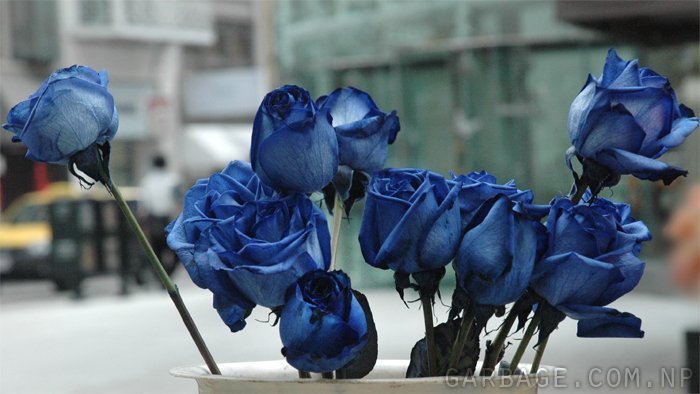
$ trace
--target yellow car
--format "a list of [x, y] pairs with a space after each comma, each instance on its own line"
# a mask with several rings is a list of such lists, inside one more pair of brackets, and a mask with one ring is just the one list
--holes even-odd
[[[0, 224], [0, 274], [7, 275], [29, 277], [46, 277], [50, 276], [51, 252], [53, 236], [51, 226], [49, 222], [49, 208], [51, 204], [58, 201], [97, 200], [106, 200], [111, 198], [103, 187], [96, 185], [87, 192], [81, 192], [67, 182], [59, 182], [51, 184], [46, 190], [27, 193], [12, 203], [2, 214]], [[133, 200], [136, 194], [136, 190], [132, 188], [124, 188], [125, 198]]]

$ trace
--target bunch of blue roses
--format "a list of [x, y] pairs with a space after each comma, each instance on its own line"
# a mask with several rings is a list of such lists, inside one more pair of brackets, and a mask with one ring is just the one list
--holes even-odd
[[[414, 345], [406, 377], [440, 376], [448, 373], [492, 375], [505, 355], [506, 341], [516, 323], [523, 336], [509, 363], [503, 362], [499, 373], [513, 373], [536, 333], [536, 353], [531, 370], [536, 372], [550, 335], [565, 317], [577, 320], [579, 337], [642, 337], [641, 322], [636, 316], [612, 308], [608, 305], [633, 289], [641, 278], [645, 264], [639, 259], [642, 243], [652, 237], [645, 224], [632, 218], [629, 205], [597, 197], [602, 188], [615, 186], [623, 174], [667, 184], [687, 172], [657, 160], [667, 150], [679, 145], [699, 124], [692, 111], [678, 102], [668, 80], [633, 60], [623, 61], [610, 49], [601, 78], [590, 77], [570, 107], [568, 127], [572, 145], [565, 158], [575, 180], [570, 196], [557, 196], [548, 205], [535, 205], [532, 191], [518, 189], [513, 181], [502, 184], [484, 171], [446, 177], [428, 170], [409, 168], [384, 168], [389, 148], [400, 129], [398, 115], [381, 111], [366, 92], [344, 87], [316, 100], [300, 86], [284, 86], [266, 94], [254, 120], [250, 162], [234, 161], [220, 172], [197, 182], [186, 195], [182, 213], [167, 229], [169, 245], [178, 255], [194, 283], [213, 292], [213, 305], [232, 332], [241, 330], [255, 305], [270, 308], [278, 317], [283, 356], [304, 376], [313, 371], [328, 377], [359, 378], [370, 372], [377, 358], [377, 334], [367, 298], [352, 287], [349, 276], [335, 269], [341, 217], [351, 215], [354, 202], [365, 199], [358, 245], [367, 264], [394, 272], [395, 286], [403, 300], [406, 289], [418, 292], [425, 320], [425, 336]], [[110, 142], [118, 125], [116, 109], [107, 88], [107, 75], [79, 65], [53, 73], [36, 93], [10, 110], [5, 128], [27, 145], [29, 159], [65, 164], [110, 187], [107, 165]], [[434, 327], [432, 307], [450, 262], [457, 280], [447, 321]], [[492, 317], [504, 318], [497, 336], [485, 344], [481, 371], [475, 371], [481, 354], [479, 338]], [[320, 191], [333, 218], [332, 232], [318, 201], [311, 197]], [[581, 175], [575, 169], [573, 159], [580, 161]]]

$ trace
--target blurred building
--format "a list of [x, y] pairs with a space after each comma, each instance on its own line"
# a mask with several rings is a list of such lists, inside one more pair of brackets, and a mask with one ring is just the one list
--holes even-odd
[[[635, 57], [671, 79], [681, 101], [700, 111], [700, 58], [698, 48], [698, 2], [650, 1], [357, 1], [308, 0], [276, 3], [277, 57], [282, 81], [306, 86], [316, 97], [345, 84], [367, 90], [384, 110], [398, 109], [402, 129], [390, 152], [389, 166], [412, 166], [430, 168], [444, 174], [486, 169], [503, 181], [514, 178], [520, 187], [533, 189], [539, 203], [568, 192], [573, 179], [564, 162], [564, 153], [570, 144], [567, 129], [567, 117], [570, 104], [590, 74], [600, 75], [607, 49], [614, 46], [623, 58]], [[660, 185], [626, 177], [613, 196], [631, 202], [637, 214], [657, 230], [673, 191], [659, 192]], [[687, 168], [695, 181], [700, 179], [700, 132], [696, 132], [680, 149], [668, 153], [663, 159]], [[348, 241], [347, 252], [356, 249], [352, 239]], [[359, 227], [358, 218], [350, 222]]]
[[230, 161], [235, 159], [248, 160], [253, 118], [264, 95], [275, 81], [275, 67], [272, 49], [274, 37], [272, 26], [273, 1], [229, 1], [221, 0], [211, 2], [213, 17], [213, 27], [217, 37], [215, 44], [210, 46], [188, 47], [185, 52], [182, 85], [182, 117], [184, 125], [180, 153], [184, 159], [182, 167], [189, 176], [203, 176], [219, 170]]
[[[3, 117], [11, 107], [31, 94], [54, 69], [75, 64], [82, 64], [109, 71], [110, 85], [120, 116], [120, 129], [112, 145], [112, 174], [120, 183], [136, 184], [154, 153], [163, 153], [174, 168], [188, 176], [200, 176], [234, 158], [246, 159], [249, 136], [251, 119], [268, 82], [267, 56], [260, 41], [270, 39], [260, 25], [268, 14], [266, 5], [250, 1], [124, 0], [66, 0], [16, 1], [0, 1], [0, 107]], [[24, 146], [10, 143], [10, 133], [1, 132], [0, 149], [5, 165], [2, 181], [3, 207], [19, 194], [43, 185], [48, 180], [65, 179], [67, 173], [64, 167], [36, 164], [24, 159]]]

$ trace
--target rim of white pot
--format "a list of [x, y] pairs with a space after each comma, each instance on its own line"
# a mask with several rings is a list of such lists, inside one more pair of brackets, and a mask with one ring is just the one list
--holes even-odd
[[[195, 365], [175, 367], [168, 372], [173, 376], [201, 380], [218, 380], [256, 382], [276, 382], [306, 384], [312, 383], [317, 384], [371, 383], [424, 382], [445, 382], [446, 376], [418, 378], [404, 378], [405, 373], [409, 360], [401, 360], [379, 359], [374, 370], [366, 377], [359, 379], [323, 379], [320, 374], [311, 373], [311, 379], [300, 379], [297, 375], [297, 371], [283, 360], [258, 361], [227, 363], [218, 364], [223, 375], [212, 375], [204, 365]], [[528, 374], [526, 378], [531, 379], [554, 376], [557, 371], [562, 372], [566, 369], [550, 366], [540, 366], [538, 374]], [[519, 376], [521, 380], [523, 375], [509, 376], [493, 376], [489, 377], [475, 376], [468, 378], [477, 380], [490, 379], [498, 382], [504, 379], [513, 379]], [[520, 364], [519, 367], [529, 371], [530, 364]], [[477, 363], [476, 371], [480, 370], [481, 363]], [[465, 378], [459, 375], [451, 375], [450, 377]], [[260, 377], [267, 372], [270, 377]], [[394, 377], [386, 377], [386, 375], [398, 375]], [[247, 377], [245, 371], [251, 371]]]

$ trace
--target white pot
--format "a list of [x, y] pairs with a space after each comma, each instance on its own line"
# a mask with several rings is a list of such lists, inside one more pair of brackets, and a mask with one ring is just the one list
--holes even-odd
[[[282, 360], [272, 361], [248, 362], [220, 364], [221, 376], [209, 374], [208, 370], [202, 366], [179, 367], [169, 370], [173, 376], [197, 380], [200, 394], [259, 393], [373, 393], [453, 393], [459, 390], [472, 393], [536, 393], [540, 384], [551, 384], [558, 375], [563, 376], [565, 370], [548, 366], [540, 367], [539, 374], [487, 378], [477, 377], [464, 378], [457, 376], [406, 379], [405, 374], [409, 360], [378, 360], [374, 370], [363, 379], [333, 380], [324, 379], [313, 373], [311, 379], [298, 379], [298, 371]], [[520, 366], [527, 369], [527, 365]]]

